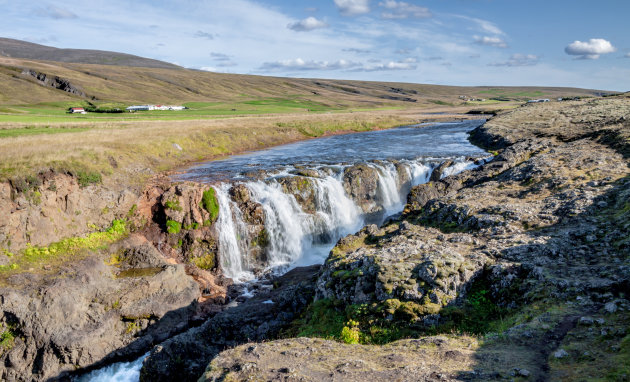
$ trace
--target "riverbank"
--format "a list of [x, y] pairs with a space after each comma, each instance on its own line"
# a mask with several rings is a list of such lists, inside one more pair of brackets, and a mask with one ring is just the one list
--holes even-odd
[[[585, 378], [620, 380], [628, 379], [630, 303], [626, 296], [630, 281], [630, 210], [629, 177], [630, 99], [618, 97], [553, 105], [529, 105], [497, 117], [473, 133], [471, 140], [498, 154], [493, 161], [479, 168], [412, 188], [404, 216], [381, 227], [372, 226], [339, 241], [310, 287], [315, 299], [276, 336], [286, 339], [262, 343], [247, 343], [222, 353], [199, 351], [213, 344], [213, 335], [180, 335], [154, 349], [142, 370], [141, 380], [169, 380], [173, 369], [180, 378], [196, 380], [209, 353], [213, 358], [201, 380], [262, 378], [271, 380], [288, 378], [306, 380], [360, 380], [402, 377], [409, 380], [495, 380], [499, 379], [570, 380]], [[301, 337], [322, 337], [329, 340], [308, 340]]]

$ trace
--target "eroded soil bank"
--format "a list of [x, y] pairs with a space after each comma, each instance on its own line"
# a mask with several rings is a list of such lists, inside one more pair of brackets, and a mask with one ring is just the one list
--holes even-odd
[[[630, 168], [630, 100], [624, 97], [582, 101], [529, 105], [496, 117], [471, 135], [472, 141], [498, 152], [494, 160], [480, 168], [415, 187], [409, 197], [404, 216], [381, 227], [371, 226], [340, 241], [315, 276], [315, 282], [303, 284], [292, 300], [287, 294], [278, 299], [278, 319], [270, 325], [244, 313], [236, 318], [222, 313], [198, 328], [175, 337], [155, 348], [143, 366], [141, 380], [197, 379], [203, 373], [201, 380], [340, 380], [357, 381], [399, 378], [406, 380], [497, 380], [517, 378], [536, 380], [577, 380], [587, 378], [623, 380], [629, 376], [630, 269]], [[295, 337], [320, 336], [329, 340]], [[307, 296], [315, 296], [303, 309]], [[282, 338], [262, 343], [247, 342]], [[284, 328], [276, 325], [284, 318]]]

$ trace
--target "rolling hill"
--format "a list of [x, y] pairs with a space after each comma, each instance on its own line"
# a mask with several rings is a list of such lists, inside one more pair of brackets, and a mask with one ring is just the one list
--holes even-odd
[[28, 59], [42, 60], [62, 62], [82, 63], [106, 65], [116, 65], [136, 67], [163, 68], [177, 69], [179, 66], [169, 63], [128, 54], [107, 51], [95, 50], [73, 49], [61, 49], [14, 39], [0, 38], [0, 56]]
[[304, 101], [330, 108], [364, 107], [368, 108], [394, 106], [402, 107], [445, 106], [462, 105], [461, 96], [487, 100], [513, 100], [522, 101], [533, 98], [550, 98], [564, 96], [591, 96], [602, 92], [588, 89], [545, 87], [464, 87], [382, 82], [286, 78], [215, 73], [181, 68], [167, 63], [119, 53], [85, 50], [60, 49], [9, 39], [0, 39], [0, 89], [0, 105], [29, 105], [54, 102], [69, 103], [85, 100], [96, 103], [130, 104], [135, 103], [235, 102], [264, 100], [278, 98]]

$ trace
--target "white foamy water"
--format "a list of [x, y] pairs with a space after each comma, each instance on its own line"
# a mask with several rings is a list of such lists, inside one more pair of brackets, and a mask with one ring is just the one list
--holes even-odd
[[228, 192], [230, 184], [223, 184], [215, 188], [215, 193], [219, 206], [219, 215], [216, 224], [218, 228], [219, 259], [220, 265], [223, 270], [225, 275], [236, 280], [243, 281], [254, 279], [254, 275], [248, 271], [248, 262], [247, 249], [244, 247], [242, 238], [246, 236], [246, 227], [242, 218], [242, 214], [235, 204], [229, 197]]
[[148, 355], [148, 353], [132, 362], [121, 362], [112, 364], [100, 369], [95, 370], [78, 378], [75, 379], [75, 382], [138, 382], [143, 361]]

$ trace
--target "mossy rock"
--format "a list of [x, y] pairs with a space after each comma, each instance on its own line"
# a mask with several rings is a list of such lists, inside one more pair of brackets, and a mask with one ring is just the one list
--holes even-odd
[[215, 189], [211, 188], [203, 192], [201, 207], [207, 211], [210, 215], [210, 222], [214, 222], [217, 220], [219, 213], [219, 204], [217, 199]]

